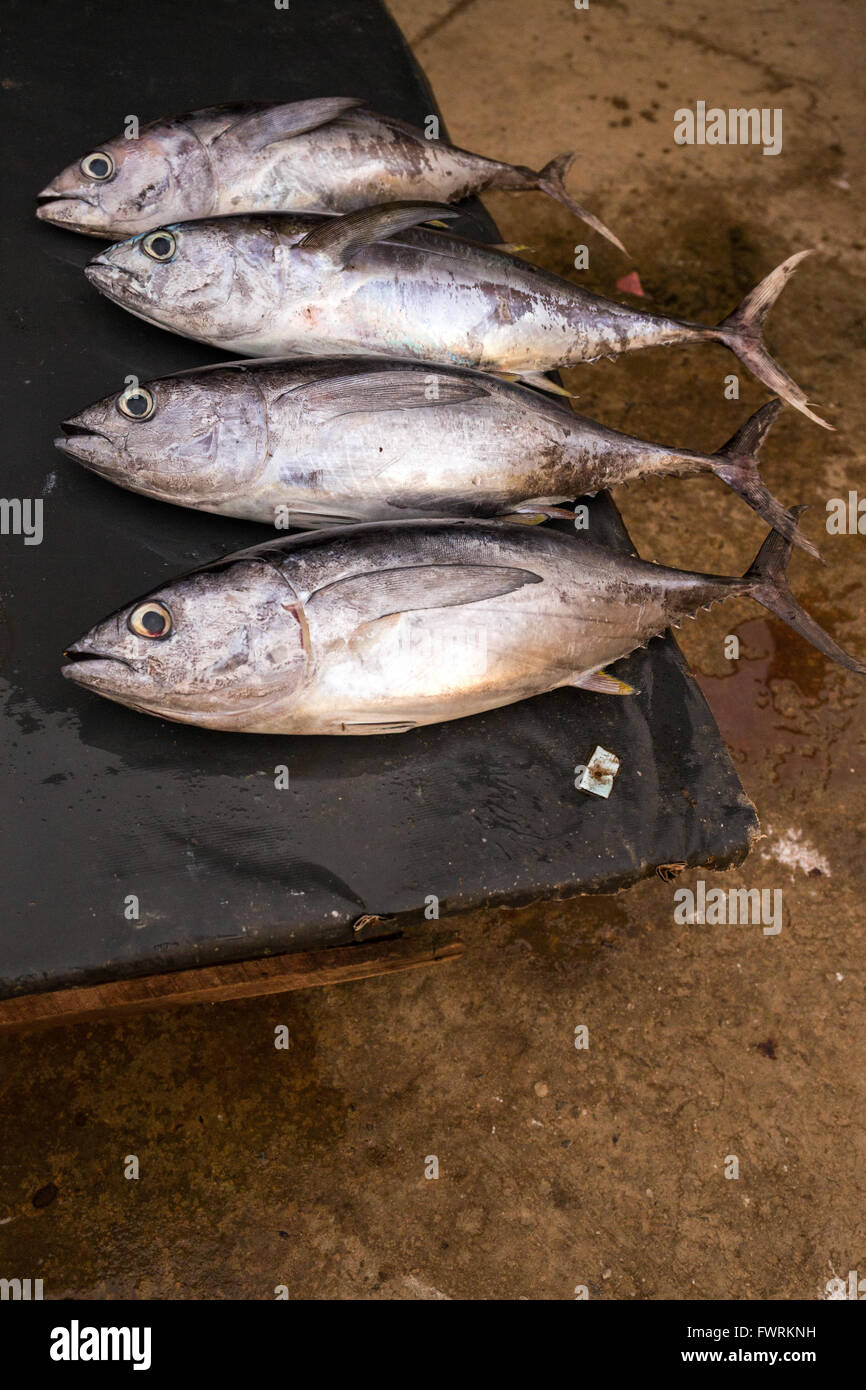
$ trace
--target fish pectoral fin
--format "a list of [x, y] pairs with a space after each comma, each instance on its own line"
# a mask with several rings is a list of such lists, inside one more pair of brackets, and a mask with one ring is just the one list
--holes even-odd
[[427, 202], [404, 201], [387, 204], [381, 204], [330, 219], [317, 226], [300, 241], [296, 249], [325, 255], [341, 268], [363, 247], [384, 240], [400, 232], [437, 218], [455, 218], [460, 214], [446, 204]]
[[430, 408], [462, 402], [490, 395], [490, 387], [481, 379], [464, 379], [437, 374], [435, 365], [422, 372], [398, 369], [379, 372], [368, 372], [352, 376], [341, 376], [293, 388], [282, 395], [279, 400], [289, 398], [302, 402], [304, 410], [319, 413], [325, 421], [356, 413], [392, 411], [417, 408]]
[[541, 577], [533, 572], [514, 567], [462, 564], [444, 564], [393, 568], [346, 577], [317, 589], [306, 606], [310, 614], [325, 603], [337, 602], [341, 607], [355, 610], [360, 624], [396, 614], [416, 610], [463, 606], [506, 595], [528, 584], [541, 583]]
[[245, 149], [255, 152], [275, 143], [292, 138], [325, 125], [352, 109], [365, 104], [360, 98], [336, 97], [302, 101], [269, 107], [242, 116], [218, 135], [213, 142], [214, 146], [230, 138], [242, 140]]
[[605, 694], [625, 696], [639, 693], [634, 687], [612, 675], [603, 669], [599, 669], [587, 675], [582, 676], [569, 682], [574, 687]]

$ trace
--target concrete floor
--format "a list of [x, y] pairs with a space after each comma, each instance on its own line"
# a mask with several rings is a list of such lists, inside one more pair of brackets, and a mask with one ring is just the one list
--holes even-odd
[[[673, 925], [673, 886], [655, 879], [617, 897], [477, 915], [460, 923], [468, 948], [462, 961], [413, 975], [1, 1042], [0, 1273], [44, 1277], [46, 1297], [270, 1298], [281, 1284], [297, 1299], [570, 1298], [581, 1284], [592, 1298], [820, 1298], [830, 1277], [865, 1270], [863, 861], [866, 683], [831, 665], [746, 601], [705, 614], [681, 637], [766, 833], [743, 868], [711, 881], [784, 891], [784, 929]], [[772, 314], [769, 345], [839, 429], [833, 435], [786, 411], [766, 449], [765, 476], [783, 500], [812, 502], [805, 524], [828, 564], [794, 558], [792, 588], [843, 643], [865, 653], [863, 537], [826, 534], [825, 503], [863, 484], [863, 264], [862, 7], [842, 0], [697, 4], [692, 0], [609, 0], [579, 11], [567, 0], [392, 0], [392, 8], [427, 72], [456, 142], [535, 167], [563, 149], [582, 151], [569, 186], [624, 237], [628, 261], [539, 194], [489, 198], [504, 237], [531, 245], [545, 266], [569, 274], [575, 242], [590, 243], [589, 287], [612, 293], [619, 276], [636, 267], [651, 306], [714, 323], [775, 264], [798, 248], [817, 247]], [[725, 401], [722, 381], [737, 365], [721, 348], [655, 352], [569, 374], [582, 412], [661, 441], [716, 448], [766, 395], [742, 373], [740, 401]], [[764, 528], [715, 482], [666, 481], [616, 496], [641, 553], [664, 562], [736, 573], [750, 560]], [[697, 102], [783, 108], [784, 152], [674, 145], [672, 112]], [[739, 635], [743, 660], [724, 658], [724, 637]], [[289, 1025], [292, 1048], [274, 1050], [276, 1025]], [[139, 1156], [139, 1181], [122, 1176], [127, 1154]], [[589, 1025], [589, 1051], [574, 1048], [577, 1024]], [[724, 1177], [728, 1154], [739, 1157], [739, 1179]], [[439, 1179], [425, 1178], [427, 1156], [438, 1156]]]

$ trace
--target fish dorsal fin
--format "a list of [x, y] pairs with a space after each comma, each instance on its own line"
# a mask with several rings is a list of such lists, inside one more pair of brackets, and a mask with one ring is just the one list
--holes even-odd
[[360, 248], [434, 219], [459, 217], [458, 211], [445, 204], [410, 201], [404, 201], [373, 206], [338, 217], [330, 218], [318, 225], [299, 242], [297, 248], [326, 255], [342, 268]]
[[506, 595], [526, 585], [543, 582], [537, 573], [515, 567], [462, 564], [442, 564], [398, 567], [349, 576], [335, 581], [316, 590], [306, 606], [311, 615], [324, 604], [338, 603], [343, 611], [352, 608], [358, 624], [409, 611], [462, 606]]
[[406, 370], [401, 369], [362, 373], [352, 376], [339, 376], [298, 386], [283, 393], [277, 398], [278, 402], [297, 402], [303, 410], [320, 415], [324, 422], [344, 416], [366, 412], [383, 412], [435, 407], [463, 402], [490, 395], [490, 387], [481, 379], [461, 379], [438, 373], [432, 364], [426, 371]]
[[245, 149], [256, 152], [272, 144], [289, 139], [328, 124], [348, 111], [364, 104], [360, 98], [335, 97], [303, 101], [268, 107], [242, 116], [218, 135], [213, 142], [214, 146], [229, 138], [242, 141]]

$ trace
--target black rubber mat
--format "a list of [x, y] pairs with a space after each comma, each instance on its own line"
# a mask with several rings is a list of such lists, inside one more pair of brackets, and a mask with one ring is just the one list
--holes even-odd
[[[58, 422], [136, 374], [141, 380], [221, 358], [219, 354], [146, 325], [98, 296], [80, 271], [101, 244], [36, 222], [34, 195], [64, 165], [122, 129], [126, 114], [150, 118], [222, 102], [358, 94], [381, 110], [418, 123], [437, 108], [388, 12], [371, 0], [292, 0], [288, 10], [236, 0], [210, 0], [203, 6], [148, 0], [140, 6], [7, 0], [4, 10], [4, 229], [5, 365], [2, 373], [5, 497], [44, 499], [42, 544], [2, 535], [2, 672], [6, 687], [4, 738], [11, 789], [6, 798], [0, 996], [353, 940], [352, 923], [363, 913], [422, 916], [425, 899], [436, 896], [441, 914], [490, 901], [515, 903], [626, 886], [666, 862], [727, 864], [743, 857], [756, 821], [703, 699], [672, 640], [658, 640], [616, 669], [643, 692], [632, 700], [566, 690], [469, 720], [389, 737], [299, 740], [214, 733], [147, 718], [76, 688], [59, 676], [62, 650], [98, 619], [168, 577], [265, 537], [263, 528], [152, 502], [105, 483], [54, 452]], [[622, 769], [607, 802], [574, 790], [574, 770], [599, 743], [621, 757]], [[593, 503], [593, 536], [629, 544], [615, 508], [604, 496]], [[495, 229], [474, 204], [475, 219], [457, 230], [496, 239]], [[289, 789], [275, 788], [275, 768], [288, 767]]]

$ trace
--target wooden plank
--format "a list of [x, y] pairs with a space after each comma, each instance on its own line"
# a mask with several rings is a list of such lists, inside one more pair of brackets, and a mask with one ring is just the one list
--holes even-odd
[[218, 1002], [342, 983], [438, 964], [460, 957], [466, 948], [458, 937], [414, 938], [401, 936], [375, 942], [268, 957], [59, 991], [31, 994], [0, 1000], [0, 1032], [35, 1029], [122, 1016], [204, 1002]]

